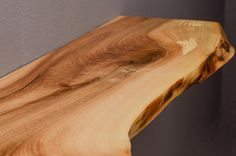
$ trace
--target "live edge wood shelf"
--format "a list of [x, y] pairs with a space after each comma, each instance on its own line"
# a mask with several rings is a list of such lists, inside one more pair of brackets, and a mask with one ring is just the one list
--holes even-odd
[[0, 156], [131, 156], [131, 150], [130, 140], [148, 124], [176, 97], [192, 84], [202, 82], [223, 65], [234, 55], [234, 49], [227, 40], [220, 24], [213, 22], [186, 20], [173, 20], [137, 17], [131, 17], [121, 16], [93, 30], [74, 41], [30, 63], [0, 79]]

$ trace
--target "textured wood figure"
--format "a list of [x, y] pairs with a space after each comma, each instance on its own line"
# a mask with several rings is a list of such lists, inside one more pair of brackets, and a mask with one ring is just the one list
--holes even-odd
[[227, 40], [221, 27], [218, 23], [201, 21], [185, 20], [171, 20], [137, 17], [129, 17], [121, 16], [95, 29], [76, 40], [32, 62], [0, 79], [0, 156], [131, 156], [131, 150], [130, 139], [136, 135], [148, 124], [176, 97], [192, 84], [203, 81], [228, 61], [234, 55], [234, 50]]

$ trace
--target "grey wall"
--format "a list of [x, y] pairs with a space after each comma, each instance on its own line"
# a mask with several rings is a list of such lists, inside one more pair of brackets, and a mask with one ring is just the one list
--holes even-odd
[[[35, 59], [44, 54], [62, 45], [88, 31], [92, 28], [118, 15], [125, 15], [146, 16], [172, 18], [181, 18], [223, 21], [224, 13], [224, 0], [157, 0], [96, 0], [42, 0], [38, 1], [26, 0], [0, 0], [0, 76], [4, 75], [16, 68]], [[191, 88], [186, 93], [175, 100], [157, 119], [132, 141], [134, 156], [186, 156], [190, 155], [194, 156], [223, 155], [231, 146], [230, 133], [227, 139], [222, 138], [221, 133], [226, 133], [224, 128], [219, 128], [226, 118], [230, 118], [227, 114], [228, 110], [220, 104], [222, 94], [227, 99], [232, 97], [233, 93], [225, 95], [221, 91], [221, 87], [224, 91], [228, 89], [221, 86], [221, 72], [219, 72], [202, 84]], [[224, 75], [230, 75], [232, 69], [229, 65]], [[225, 80], [222, 84], [230, 86], [230, 83]], [[228, 80], [233, 82], [233, 78]]]

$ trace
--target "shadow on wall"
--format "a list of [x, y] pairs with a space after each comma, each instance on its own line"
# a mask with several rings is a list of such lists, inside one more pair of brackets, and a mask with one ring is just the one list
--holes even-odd
[[155, 17], [164, 18], [171, 18], [190, 19], [209, 20], [218, 21], [222, 21], [223, 19], [224, 13], [224, 0], [177, 0], [179, 1], [171, 0], [127, 0], [124, 5], [123, 12], [122, 12], [124, 15], [141, 16]]

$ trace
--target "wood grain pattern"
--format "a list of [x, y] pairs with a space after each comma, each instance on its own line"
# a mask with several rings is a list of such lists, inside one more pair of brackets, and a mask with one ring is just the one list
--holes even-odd
[[134, 137], [148, 124], [176, 97], [192, 84], [203, 81], [228, 61], [234, 55], [234, 49], [229, 43], [219, 23], [188, 20], [171, 20], [137, 17], [129, 17], [121, 16], [95, 29], [76, 40], [46, 55], [0, 79], [0, 156], [7, 156], [126, 156], [131, 156], [130, 138]]

